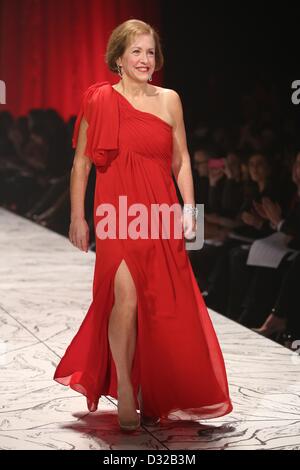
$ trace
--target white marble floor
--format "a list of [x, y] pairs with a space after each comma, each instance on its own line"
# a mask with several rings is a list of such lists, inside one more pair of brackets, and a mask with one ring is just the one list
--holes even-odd
[[224, 355], [234, 409], [232, 413], [222, 418], [197, 422], [175, 413], [157, 427], [145, 427], [131, 435], [120, 432], [117, 423], [116, 401], [110, 397], [102, 397], [101, 411], [88, 414], [84, 397], [52, 380], [54, 369], [81, 322], [90, 304], [94, 259], [94, 252], [83, 253], [73, 247], [67, 239], [23, 218], [0, 208], [0, 423], [0, 449], [106, 449], [190, 450], [213, 449], [300, 449], [300, 357], [291, 351], [211, 311], [210, 312]]

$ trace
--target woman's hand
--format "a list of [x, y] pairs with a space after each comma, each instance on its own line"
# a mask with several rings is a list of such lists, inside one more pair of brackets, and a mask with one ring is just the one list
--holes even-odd
[[184, 233], [184, 237], [187, 239], [191, 239], [195, 238], [196, 234], [196, 220], [195, 216], [190, 213], [184, 212], [183, 211], [182, 220]]
[[89, 241], [89, 227], [85, 219], [81, 218], [77, 218], [73, 220], [71, 220], [69, 231], [69, 239], [73, 245], [80, 249], [81, 250], [86, 252], [88, 251]]
[[254, 200], [253, 203], [253, 205], [257, 213], [261, 218], [268, 219], [268, 217], [266, 213], [262, 204]]
[[275, 226], [282, 220], [282, 210], [280, 206], [277, 202], [275, 204], [270, 198], [264, 197], [262, 200], [263, 208], [267, 216], [271, 223]]
[[256, 214], [249, 212], [246, 211], [241, 214], [241, 217], [244, 223], [246, 223], [246, 224], [254, 227], [259, 230], [262, 227], [263, 223], [263, 219], [259, 216]]

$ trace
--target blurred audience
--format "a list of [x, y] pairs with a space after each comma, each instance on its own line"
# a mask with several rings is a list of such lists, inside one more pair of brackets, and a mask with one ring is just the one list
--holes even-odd
[[[70, 219], [69, 179], [74, 151], [71, 145], [75, 115], [66, 123], [54, 109], [32, 109], [27, 116], [23, 116], [13, 119], [12, 115], [6, 111], [0, 113], [0, 204], [4, 207], [39, 223], [66, 236], [68, 235]], [[94, 246], [92, 211], [94, 172], [91, 172], [86, 197], [86, 211], [91, 229], [90, 241], [92, 250]]]

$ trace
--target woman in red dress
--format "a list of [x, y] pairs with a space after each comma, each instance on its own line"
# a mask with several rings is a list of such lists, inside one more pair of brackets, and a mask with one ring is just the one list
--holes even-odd
[[96, 254], [92, 303], [77, 333], [68, 347], [55, 372], [54, 379], [86, 396], [89, 410], [96, 411], [100, 395], [108, 395], [118, 399], [118, 416], [121, 430], [136, 430], [141, 423], [154, 424], [173, 411], [182, 410], [195, 417], [205, 419], [225, 415], [232, 410], [223, 356], [205, 304], [196, 282], [186, 250], [184, 236], [152, 236], [144, 232], [140, 237], [124, 235], [125, 230], [136, 227], [136, 204], [151, 211], [152, 205], [179, 206], [172, 173], [175, 177], [184, 202], [182, 217], [184, 235], [195, 232], [197, 213], [195, 209], [193, 184], [180, 96], [174, 91], [149, 84], [153, 72], [163, 66], [163, 58], [158, 34], [150, 25], [138, 20], [128, 20], [117, 27], [112, 33], [108, 43], [106, 58], [109, 68], [120, 75], [120, 81], [113, 86], [108, 82], [97, 83], [88, 88], [84, 94], [74, 130], [73, 145], [76, 149], [71, 176], [71, 219], [69, 238], [74, 245], [84, 251], [88, 250], [88, 226], [85, 220], [84, 203], [87, 180], [92, 163], [96, 168], [96, 182], [94, 202], [94, 223], [96, 234]]

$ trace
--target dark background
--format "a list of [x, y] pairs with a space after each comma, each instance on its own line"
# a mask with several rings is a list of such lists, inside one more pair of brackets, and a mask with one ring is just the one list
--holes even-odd
[[[162, 0], [161, 4], [162, 24], [162, 38], [166, 59], [164, 70], [165, 82], [169, 88], [174, 88], [182, 95], [185, 106], [185, 115], [188, 126], [196, 124], [198, 119], [214, 116], [214, 125], [228, 119], [236, 119], [236, 113], [240, 110], [239, 106], [241, 94], [250, 92], [259, 85], [275, 95], [279, 101], [281, 113], [299, 113], [299, 108], [291, 103], [291, 84], [293, 80], [300, 79], [299, 60], [299, 29], [300, 7], [293, 2], [273, 3], [265, 1], [255, 2], [176, 2], [169, 0]], [[217, 91], [210, 96], [208, 92], [209, 89]]]

